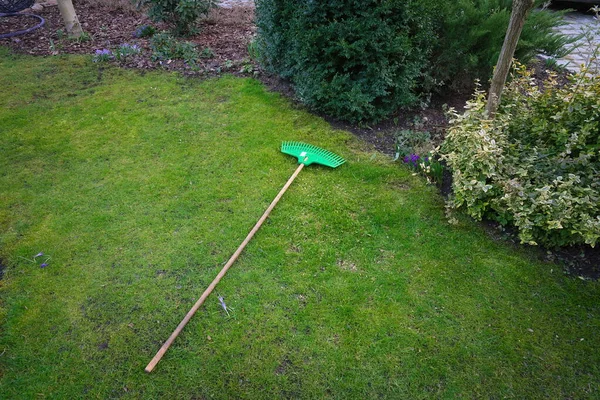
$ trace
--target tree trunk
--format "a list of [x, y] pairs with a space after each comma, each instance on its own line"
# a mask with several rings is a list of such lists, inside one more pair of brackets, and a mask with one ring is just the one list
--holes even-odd
[[58, 6], [65, 25], [66, 30], [69, 35], [75, 37], [79, 37], [84, 34], [80, 24], [71, 0], [58, 0]]
[[486, 111], [492, 119], [500, 103], [501, 94], [507, 78], [514, 54], [527, 15], [529, 11], [534, 5], [535, 0], [513, 0], [512, 11], [509, 24], [501, 52], [496, 66], [494, 72], [489, 92], [488, 101], [486, 107]]

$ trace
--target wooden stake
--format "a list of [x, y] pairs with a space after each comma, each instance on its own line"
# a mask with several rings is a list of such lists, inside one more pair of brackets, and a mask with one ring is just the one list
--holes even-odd
[[145, 370], [148, 374], [151, 372], [192, 317], [200, 307], [226, 273], [231, 266], [237, 259], [243, 250], [267, 218], [272, 210], [300, 172], [305, 164], [300, 164], [258, 221], [238, 248], [234, 253], [226, 264], [190, 310], [167, 340], [146, 367]]

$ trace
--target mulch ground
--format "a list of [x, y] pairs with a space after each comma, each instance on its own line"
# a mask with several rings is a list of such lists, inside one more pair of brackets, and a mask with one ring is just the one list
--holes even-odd
[[[112, 50], [123, 44], [138, 45], [143, 49], [141, 55], [129, 58], [124, 66], [142, 69], [151, 69], [160, 68], [180, 71], [187, 74], [196, 74], [217, 73], [225, 71], [235, 72], [248, 58], [248, 45], [255, 33], [254, 16], [254, 9], [249, 7], [219, 8], [212, 10], [208, 17], [202, 21], [199, 34], [184, 39], [197, 45], [198, 50], [210, 48], [214, 56], [208, 59], [199, 59], [199, 69], [195, 71], [185, 63], [174, 60], [156, 61], [151, 60], [151, 51], [148, 39], [134, 37], [135, 28], [144, 25], [152, 25], [159, 31], [168, 29], [167, 25], [153, 22], [143, 13], [133, 9], [113, 8], [79, 1], [75, 6], [79, 20], [86, 35], [83, 40], [69, 39], [64, 33], [64, 25], [57, 6], [44, 7], [42, 11], [29, 11], [45, 19], [45, 26], [27, 34], [10, 38], [0, 39], [0, 45], [10, 46], [16, 53], [44, 56], [63, 54], [94, 54], [96, 50], [107, 49]], [[24, 17], [0, 18], [0, 34], [22, 30], [36, 24], [35, 19]]]
[[[225, 72], [241, 75], [251, 74], [261, 80], [272, 90], [276, 91], [295, 101], [293, 89], [288, 83], [266, 73], [255, 66], [249, 70], [242, 67], [251, 65], [247, 47], [255, 34], [254, 9], [246, 6], [214, 9], [202, 23], [199, 34], [185, 39], [196, 44], [199, 50], [210, 48], [214, 56], [208, 59], [200, 59], [198, 69], [193, 69], [180, 60], [152, 61], [149, 39], [135, 38], [132, 33], [141, 25], [153, 25], [158, 31], [167, 29], [167, 25], [154, 23], [143, 13], [130, 7], [108, 7], [79, 0], [74, 3], [81, 24], [88, 36], [86, 40], [71, 40], [63, 32], [64, 26], [57, 6], [49, 6], [34, 13], [43, 17], [46, 22], [42, 28], [25, 35], [0, 40], [0, 45], [8, 46], [17, 53], [44, 56], [63, 54], [92, 54], [99, 49], [114, 49], [124, 43], [139, 45], [143, 50], [141, 54], [130, 58], [120, 66], [141, 69], [163, 69], [182, 72], [187, 75], [204, 76], [216, 75]], [[468, 93], [459, 94], [455, 93], [445, 97], [440, 96], [434, 97], [426, 108], [410, 112], [402, 111], [383, 122], [372, 126], [356, 126], [322, 116], [335, 127], [350, 131], [380, 152], [392, 156], [395, 152], [395, 133], [402, 129], [416, 129], [429, 132], [434, 141], [441, 143], [447, 124], [444, 108], [450, 106], [460, 110], [469, 97]], [[600, 248], [592, 249], [587, 245], [556, 250], [540, 249], [540, 259], [560, 262], [568, 273], [588, 279], [600, 279]], [[33, 19], [21, 17], [17, 18], [0, 18], [0, 34], [25, 29], [37, 23]], [[490, 235], [495, 238], [516, 242], [515, 234], [494, 226]], [[544, 71], [539, 62], [535, 67], [540, 79], [544, 78]], [[451, 183], [447, 178], [442, 190], [446, 196]]]

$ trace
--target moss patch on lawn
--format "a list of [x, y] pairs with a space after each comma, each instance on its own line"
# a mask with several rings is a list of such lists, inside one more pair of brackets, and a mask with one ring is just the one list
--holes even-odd
[[[6, 267], [0, 290], [0, 398], [343, 398], [597, 398], [600, 394], [599, 283], [565, 277], [555, 266], [540, 263], [528, 252], [491, 240], [480, 227], [465, 221], [455, 227], [446, 223], [442, 198], [418, 176], [379, 155], [365, 151], [349, 133], [332, 129], [323, 120], [298, 109], [254, 80], [231, 77], [201, 81], [163, 73], [146, 73], [100, 67], [85, 57], [34, 58], [15, 56], [0, 48], [0, 202], [0, 256]], [[296, 167], [295, 160], [277, 151], [282, 140], [306, 141], [344, 156], [349, 162], [336, 170], [312, 165], [304, 170], [236, 263], [153, 372], [145, 375], [145, 366], [230, 256]], [[228, 316], [218, 303], [217, 292], [231, 309]]]

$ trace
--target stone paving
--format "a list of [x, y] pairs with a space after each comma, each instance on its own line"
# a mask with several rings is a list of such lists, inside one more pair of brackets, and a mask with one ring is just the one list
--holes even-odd
[[244, 7], [254, 7], [254, 0], [222, 0], [218, 2], [218, 6], [223, 8]]
[[557, 60], [557, 63], [565, 67], [571, 71], [579, 71], [581, 65], [590, 63], [590, 70], [593, 73], [597, 75], [600, 71], [600, 65], [599, 60], [595, 60], [595, 62], [589, 63], [595, 50], [596, 52], [600, 44], [600, 22], [592, 13], [588, 14], [581, 12], [570, 12], [565, 17], [566, 24], [558, 29], [560, 32], [573, 37], [582, 36], [574, 44], [575, 48], [569, 55]]

